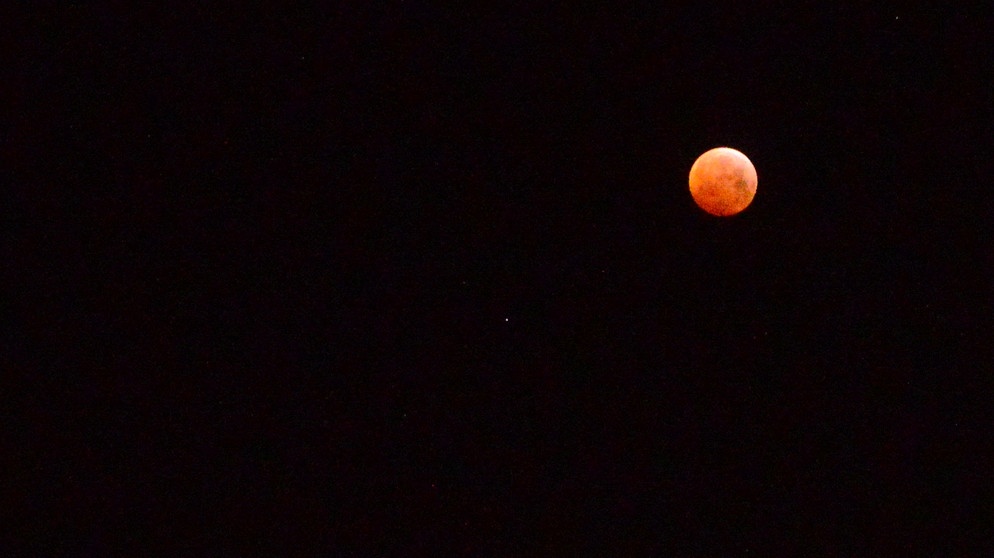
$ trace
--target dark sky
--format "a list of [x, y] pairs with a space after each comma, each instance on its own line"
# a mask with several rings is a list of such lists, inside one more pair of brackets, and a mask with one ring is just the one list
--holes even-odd
[[[18, 436], [41, 447], [18, 474], [53, 478], [35, 498], [63, 507], [61, 549], [106, 551], [123, 528], [132, 548], [279, 550], [287, 542], [347, 551], [364, 547], [415, 555], [683, 555], [872, 555], [898, 548], [912, 555], [965, 554], [988, 528], [974, 503], [992, 493], [989, 437], [992, 250], [989, 153], [992, 136], [991, 13], [937, 6], [910, 11], [883, 6], [746, 8], [631, 4], [444, 8], [404, 1], [387, 7], [331, 2], [321, 6], [136, 8], [112, 3], [24, 9], [6, 39], [4, 164], [17, 199], [6, 211], [8, 273], [32, 294], [6, 303], [43, 342], [33, 361], [4, 357], [48, 395], [26, 399]], [[752, 206], [734, 218], [714, 218], [695, 207], [686, 182], [697, 155], [716, 146], [734, 146], [754, 161], [760, 180]], [[80, 523], [78, 510], [105, 510]]]

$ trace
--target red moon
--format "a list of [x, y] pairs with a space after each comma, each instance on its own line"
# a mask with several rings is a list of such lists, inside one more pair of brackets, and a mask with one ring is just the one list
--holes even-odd
[[718, 216], [729, 216], [737, 214], [750, 205], [756, 193], [758, 180], [756, 170], [752, 163], [743, 153], [729, 147], [718, 147], [703, 153], [694, 163], [691, 169], [689, 179], [690, 191], [697, 205], [710, 214]]

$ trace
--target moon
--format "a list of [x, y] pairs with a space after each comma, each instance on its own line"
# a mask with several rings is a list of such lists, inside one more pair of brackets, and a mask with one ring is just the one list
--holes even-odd
[[755, 196], [758, 180], [756, 170], [752, 163], [743, 153], [728, 147], [718, 147], [701, 154], [690, 169], [689, 184], [691, 194], [697, 205], [710, 214], [723, 217], [738, 214], [749, 206]]

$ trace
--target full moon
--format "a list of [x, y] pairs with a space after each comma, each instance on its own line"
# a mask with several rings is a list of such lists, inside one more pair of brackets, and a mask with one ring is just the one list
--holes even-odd
[[708, 213], [718, 216], [729, 216], [737, 214], [750, 205], [756, 193], [758, 180], [756, 170], [752, 163], [743, 153], [729, 147], [719, 147], [710, 150], [699, 156], [690, 170], [689, 182], [690, 192], [698, 206]]

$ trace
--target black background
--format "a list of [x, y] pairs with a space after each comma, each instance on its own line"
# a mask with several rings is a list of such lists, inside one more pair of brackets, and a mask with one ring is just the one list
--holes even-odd
[[[126, 546], [211, 553], [277, 552], [298, 544], [342, 555], [363, 547], [406, 555], [647, 555], [680, 548], [680, 553], [870, 555], [892, 548], [917, 556], [944, 547], [964, 556], [989, 528], [977, 504], [991, 496], [989, 457], [991, 250], [991, 13], [952, 7], [776, 7], [658, 5], [439, 7], [417, 3], [143, 8], [109, 3], [24, 9], [7, 29], [3, 157], [13, 202], [5, 205], [7, 274], [25, 294], [10, 295], [4, 366], [30, 385], [9, 429], [22, 451], [7, 490], [30, 510], [18, 525], [40, 532], [36, 518], [54, 519], [60, 529], [45, 541], [69, 552], [106, 552]], [[759, 190], [750, 208], [731, 219], [710, 217], [695, 206], [686, 186], [690, 166], [700, 153], [723, 144], [743, 151], [758, 168]], [[24, 337], [41, 344], [18, 358]]]

